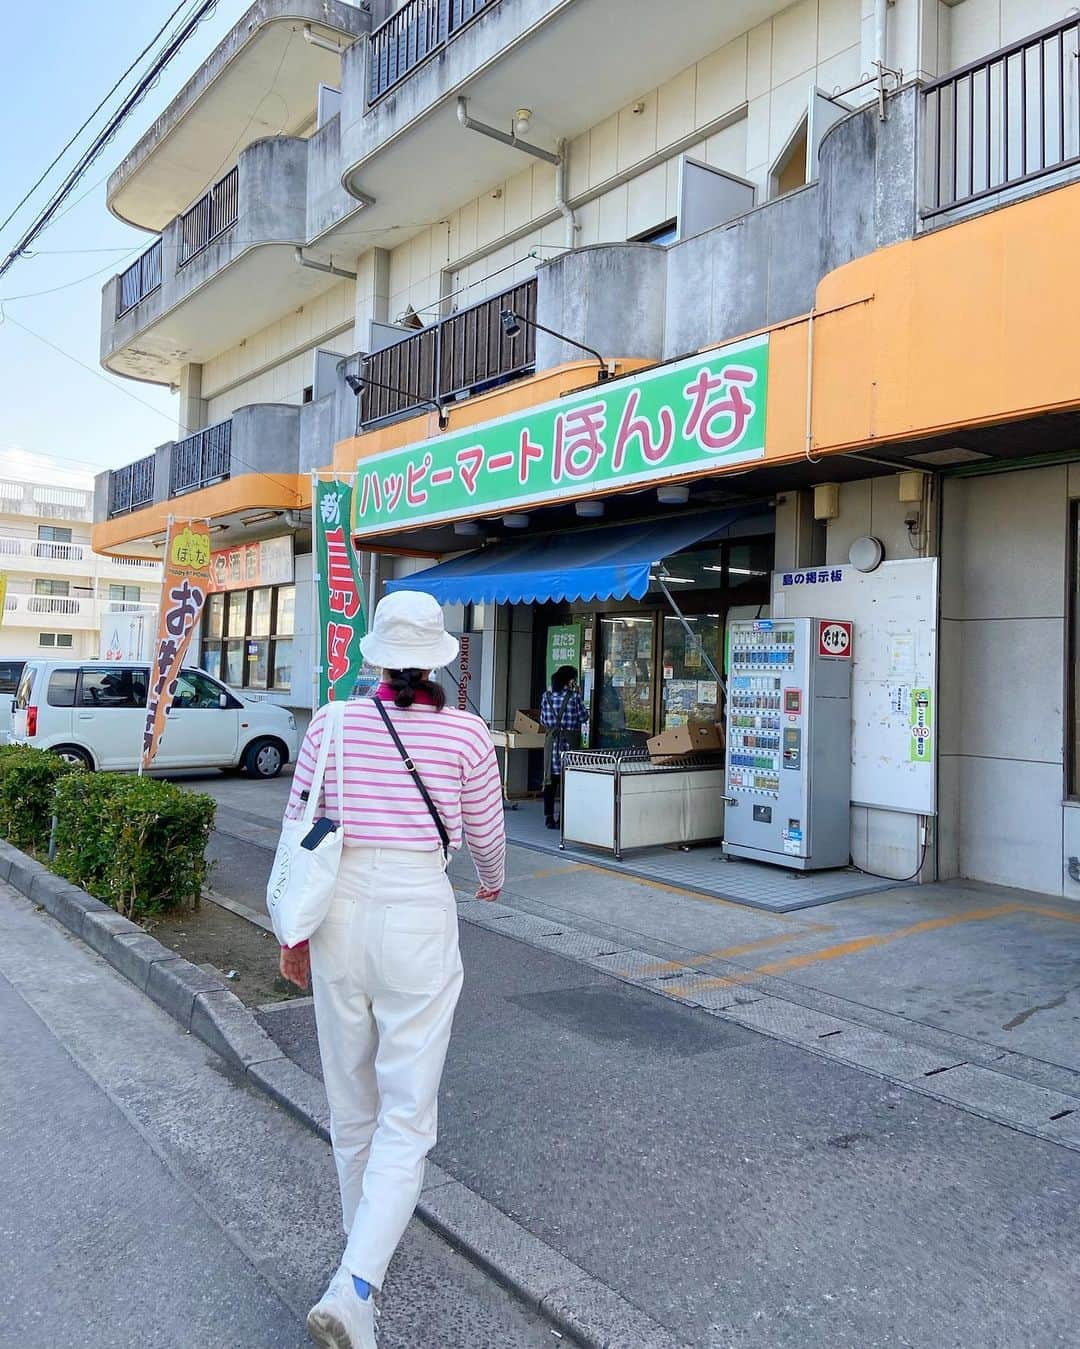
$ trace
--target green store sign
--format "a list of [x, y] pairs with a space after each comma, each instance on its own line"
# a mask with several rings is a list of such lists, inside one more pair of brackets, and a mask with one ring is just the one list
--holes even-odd
[[762, 335], [550, 402], [511, 416], [358, 461], [354, 506], [354, 535], [362, 537], [476, 515], [508, 513], [547, 503], [718, 469], [764, 457], [769, 359], [769, 335]]

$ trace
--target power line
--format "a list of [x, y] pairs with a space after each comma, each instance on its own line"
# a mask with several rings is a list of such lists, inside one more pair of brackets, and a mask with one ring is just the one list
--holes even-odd
[[151, 65], [80, 158], [29, 228], [0, 265], [0, 277], [6, 273], [22, 253], [49, 224], [74, 186], [111, 140], [117, 131], [203, 20], [216, 5], [217, 0], [200, 0], [198, 7], [169, 38]]
[[117, 90], [148, 53], [153, 48], [169, 26], [191, 0], [181, 0], [147, 45], [121, 75], [86, 119], [78, 128], [0, 225], [0, 231], [5, 228], [41, 185], [67, 152], [78, 139]]
[[[121, 384], [116, 383], [105, 374], [84, 362], [74, 355], [12, 316], [0, 313], [0, 321], [13, 324], [27, 334], [92, 375], [102, 380], [112, 389], [138, 403], [173, 424], [173, 418], [153, 404], [133, 393]], [[275, 477], [236, 457], [237, 462], [254, 474], [280, 486]], [[188, 434], [193, 434], [204, 428], [192, 428], [180, 425], [179, 429]]]

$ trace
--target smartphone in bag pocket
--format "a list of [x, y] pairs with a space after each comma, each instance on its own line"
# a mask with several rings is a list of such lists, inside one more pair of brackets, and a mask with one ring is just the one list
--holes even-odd
[[315, 821], [312, 827], [301, 841], [301, 847], [309, 851], [315, 851], [322, 841], [338, 829], [338, 824], [326, 817], [322, 817]]

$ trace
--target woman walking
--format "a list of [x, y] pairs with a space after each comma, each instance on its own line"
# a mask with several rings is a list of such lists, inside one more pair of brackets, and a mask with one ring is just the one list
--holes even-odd
[[[364, 659], [384, 672], [374, 697], [348, 701], [344, 710], [343, 802], [338, 800], [333, 744], [323, 781], [324, 813], [344, 829], [343, 857], [331, 909], [308, 943], [281, 950], [281, 973], [302, 988], [310, 974], [347, 1242], [340, 1267], [308, 1318], [309, 1334], [324, 1349], [375, 1349], [375, 1293], [418, 1202], [426, 1156], [436, 1141], [437, 1096], [463, 972], [459, 951], [455, 897], [446, 873], [447, 854], [467, 842], [480, 878], [479, 899], [495, 900], [504, 880], [505, 840], [500, 779], [490, 735], [479, 717], [444, 706], [445, 694], [428, 676], [456, 656], [458, 641], [445, 632], [441, 608], [432, 597], [416, 592], [396, 592], [378, 604], [371, 631], [361, 642]], [[301, 815], [329, 718], [324, 708], [313, 717], [297, 762], [286, 818]]]

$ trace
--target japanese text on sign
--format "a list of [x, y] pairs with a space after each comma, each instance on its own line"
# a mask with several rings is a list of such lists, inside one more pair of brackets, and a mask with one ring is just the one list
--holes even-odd
[[352, 486], [338, 481], [318, 481], [315, 493], [319, 661], [318, 705], [349, 696], [363, 663], [358, 645], [366, 630], [361, 586], [355, 553], [347, 528], [353, 491]]
[[842, 568], [814, 568], [797, 572], [786, 572], [782, 574], [782, 582], [784, 587], [824, 584], [836, 584], [842, 582], [844, 578], [844, 572]]
[[764, 456], [769, 347], [767, 335], [740, 342], [481, 426], [359, 461], [354, 534], [368, 535], [393, 526], [408, 527], [477, 512], [541, 502], [701, 471], [714, 471], [717, 466], [760, 458]]
[[165, 553], [166, 565], [159, 615], [158, 632], [143, 738], [142, 767], [149, 767], [157, 752], [166, 727], [166, 717], [175, 695], [177, 680], [192, 634], [201, 614], [209, 588], [210, 547], [208, 525], [203, 521], [183, 525], [171, 525]]

